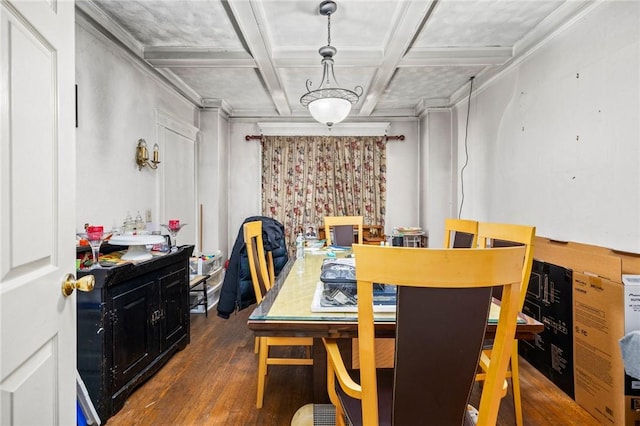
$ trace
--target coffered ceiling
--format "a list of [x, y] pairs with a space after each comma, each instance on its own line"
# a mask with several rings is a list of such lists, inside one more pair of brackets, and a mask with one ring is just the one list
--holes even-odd
[[[222, 107], [231, 117], [309, 117], [308, 111], [300, 105], [299, 99], [305, 92], [308, 78], [316, 88], [322, 75], [318, 48], [327, 44], [327, 18], [319, 14], [319, 0], [293, 0], [82, 0], [77, 3], [79, 16], [127, 47], [134, 55], [147, 63], [193, 102], [201, 106]], [[338, 10], [331, 16], [331, 44], [339, 50], [335, 58], [335, 73], [340, 86], [350, 89], [361, 85], [365, 91], [351, 114], [352, 118], [374, 116], [418, 116], [426, 107], [447, 107], [466, 93], [470, 76], [480, 82], [488, 79], [572, 19], [590, 2], [577, 0], [336, 0]]]

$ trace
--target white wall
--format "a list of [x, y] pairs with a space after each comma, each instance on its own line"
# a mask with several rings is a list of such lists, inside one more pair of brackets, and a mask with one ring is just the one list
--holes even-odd
[[[537, 226], [537, 234], [560, 240], [568, 240], [640, 253], [640, 131], [638, 122], [640, 115], [640, 2], [601, 2], [566, 29], [556, 34], [522, 61], [478, 90], [472, 98], [468, 145], [470, 158], [465, 177], [465, 197], [463, 216], [483, 220], [531, 224]], [[466, 100], [457, 104], [454, 116], [457, 156], [455, 169], [457, 174], [464, 161], [464, 133], [467, 105]]]
[[260, 133], [256, 123], [230, 119], [229, 149], [228, 214], [228, 228], [229, 248], [232, 248], [244, 219], [251, 216], [260, 215], [261, 211], [261, 148], [258, 140], [245, 141], [245, 135], [256, 135]]
[[202, 206], [203, 215], [202, 219], [203, 225], [203, 231], [202, 252], [208, 254], [220, 249], [225, 257], [230, 255], [228, 243], [228, 205], [227, 201], [228, 195], [228, 151], [229, 147], [228, 128], [228, 118], [218, 109], [206, 109], [201, 111], [201, 132], [198, 147], [199, 152], [198, 177], [199, 186], [198, 193], [199, 202]]
[[[417, 226], [419, 222], [419, 168], [420, 164], [418, 122], [413, 118], [403, 120], [392, 120], [388, 130], [389, 135], [405, 135], [405, 141], [389, 141], [387, 145], [387, 195], [385, 232], [390, 235], [393, 227], [402, 226]], [[230, 119], [229, 174], [229, 243], [232, 247], [243, 220], [247, 217], [261, 214], [261, 154], [259, 140], [245, 141], [245, 135], [256, 135], [261, 133], [255, 122]]]
[[420, 145], [419, 122], [415, 120], [392, 120], [388, 131], [388, 135], [405, 135], [405, 141], [387, 141], [387, 192], [385, 234], [390, 236], [394, 227], [405, 227], [420, 226], [419, 212], [420, 208]]
[[[135, 160], [135, 147], [139, 138], [146, 139], [149, 149], [157, 141], [156, 110], [160, 110], [177, 119], [193, 125], [197, 110], [192, 104], [160, 82], [158, 78], [146, 71], [126, 54], [79, 18], [76, 25], [76, 80], [78, 87], [77, 169], [77, 229], [81, 230], [84, 223], [103, 224], [107, 230], [114, 225], [120, 225], [129, 211], [134, 217], [139, 210], [143, 216], [147, 209], [152, 209], [153, 221], [163, 220], [159, 216], [158, 172], [145, 168], [139, 172]], [[172, 161], [160, 150], [160, 168]]]
[[421, 176], [420, 205], [420, 226], [429, 233], [429, 247], [441, 247], [444, 239], [443, 227], [445, 219], [449, 217], [457, 217], [458, 213], [455, 209], [452, 193], [452, 154], [451, 145], [452, 135], [451, 130], [452, 124], [451, 111], [447, 109], [436, 109], [427, 111], [421, 119], [420, 135], [421, 143], [420, 161], [421, 165], [420, 172]]

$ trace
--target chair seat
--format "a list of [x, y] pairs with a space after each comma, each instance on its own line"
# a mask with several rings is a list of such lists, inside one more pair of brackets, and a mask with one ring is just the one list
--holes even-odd
[[[378, 403], [379, 425], [392, 425], [392, 412], [391, 412], [393, 393], [393, 378], [394, 370], [391, 368], [378, 368], [376, 372], [378, 395]], [[336, 380], [336, 390], [346, 416], [351, 425], [355, 426], [362, 425], [362, 405], [360, 399], [353, 398], [345, 393]], [[474, 420], [472, 412], [466, 409], [461, 425], [466, 426], [472, 426], [476, 424]], [[349, 373], [356, 382], [360, 382], [360, 377], [359, 370], [349, 370]], [[429, 419], [425, 419], [423, 424], [427, 425], [430, 424]]]

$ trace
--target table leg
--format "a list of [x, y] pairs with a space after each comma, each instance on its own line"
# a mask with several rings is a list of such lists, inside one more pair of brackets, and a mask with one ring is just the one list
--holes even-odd
[[[313, 367], [313, 402], [317, 404], [329, 404], [330, 402], [327, 390], [327, 357], [322, 338], [314, 338], [313, 354], [312, 355], [314, 360]], [[338, 344], [346, 367], [350, 368], [352, 364], [352, 338], [338, 339]]]
[[204, 303], [205, 317], [209, 318], [208, 317], [208, 288], [207, 283], [208, 277], [206, 278], [202, 284], [203, 285], [204, 295]]
[[313, 365], [313, 402], [317, 404], [326, 404], [330, 402], [327, 391], [327, 355], [321, 338], [314, 338], [313, 355], [314, 362]]

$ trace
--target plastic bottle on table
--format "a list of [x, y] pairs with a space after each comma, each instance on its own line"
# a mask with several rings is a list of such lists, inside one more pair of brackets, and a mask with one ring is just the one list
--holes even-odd
[[304, 251], [305, 240], [303, 235], [301, 231], [297, 236], [296, 241], [296, 259], [303, 259], [305, 254]]
[[303, 234], [299, 233], [296, 239], [296, 268], [298, 274], [303, 274], [305, 266], [304, 263], [304, 248], [305, 242]]

